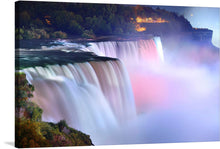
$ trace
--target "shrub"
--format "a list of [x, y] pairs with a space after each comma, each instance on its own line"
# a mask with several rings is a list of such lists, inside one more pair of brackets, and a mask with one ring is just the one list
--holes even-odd
[[51, 33], [51, 37], [54, 38], [67, 38], [67, 34], [64, 32], [60, 31], [56, 31], [56, 32]]
[[31, 18], [30, 14], [26, 11], [22, 11], [24, 12], [19, 13], [19, 25], [22, 26], [29, 26], [30, 24]]
[[43, 21], [38, 18], [36, 19], [31, 22], [31, 26], [35, 27], [36, 28], [40, 28], [44, 27], [44, 25]]
[[116, 34], [122, 34], [123, 33], [123, 29], [119, 27], [117, 27], [114, 32]]
[[39, 35], [40, 35], [40, 38], [43, 39], [48, 39], [50, 37], [48, 33], [43, 29], [36, 29], [32, 31], [34, 32]]
[[32, 85], [28, 84], [27, 80], [26, 79], [26, 75], [23, 73], [16, 73], [15, 76], [15, 97], [16, 105], [14, 106], [19, 107], [21, 107], [23, 105], [24, 107], [26, 100], [27, 102], [28, 98], [33, 97], [33, 96], [32, 92], [34, 91], [34, 87]]
[[[27, 99], [32, 96], [32, 93], [34, 89], [32, 85], [28, 84], [26, 78], [26, 74], [18, 72], [15, 77], [15, 81], [16, 81], [15, 85], [16, 91], [15, 97], [17, 102], [16, 103], [16, 111], [23, 111], [21, 115], [17, 114], [15, 124], [15, 146], [21, 148], [26, 147], [24, 148], [31, 147], [41, 147], [62, 146], [85, 145], [93, 145], [91, 140], [89, 136], [68, 126], [65, 120], [62, 120], [56, 124], [52, 123], [42, 122], [41, 118], [43, 110], [34, 103]], [[65, 132], [64, 128], [67, 128], [68, 133]], [[22, 107], [21, 105], [17, 105], [22, 103]]]
[[57, 133], [55, 132], [53, 127], [51, 127], [48, 123], [44, 122], [41, 122], [40, 125], [40, 129], [41, 133], [45, 138], [49, 140], [53, 140], [53, 135]]
[[41, 121], [41, 117], [42, 117], [43, 110], [36, 105], [35, 103], [31, 102], [29, 102], [26, 107], [27, 114], [32, 121]]
[[69, 32], [75, 35], [81, 35], [83, 31], [83, 29], [75, 20], [71, 20], [73, 21], [70, 21], [70, 23], [68, 27]]
[[15, 33], [15, 38], [16, 40], [20, 40], [23, 39], [24, 30], [21, 28], [16, 28]]
[[51, 146], [45, 138], [41, 133], [40, 131], [39, 124], [40, 123], [28, 120], [25, 120], [17, 119], [15, 124], [15, 137], [16, 141], [15, 142], [15, 146], [20, 148], [27, 147], [41, 147], [39, 146], [46, 147]]
[[60, 120], [60, 122], [58, 122], [58, 126], [60, 131], [62, 131], [64, 127], [68, 127], [68, 126], [65, 120]]
[[95, 33], [94, 35], [93, 30], [85, 30], [82, 35], [83, 38], [94, 39], [95, 37]]
[[48, 39], [50, 37], [48, 33], [43, 29], [36, 29], [32, 28], [31, 30], [25, 30], [24, 35], [24, 39]]

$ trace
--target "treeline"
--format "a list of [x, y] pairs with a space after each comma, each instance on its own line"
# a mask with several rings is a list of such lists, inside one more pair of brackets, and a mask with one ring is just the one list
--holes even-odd
[[45, 147], [68, 146], [78, 146], [93, 145], [89, 135], [87, 135], [68, 126], [64, 120], [62, 120], [56, 124], [52, 123], [44, 122], [41, 120], [43, 111], [38, 105], [30, 101], [30, 99], [33, 95], [34, 87], [27, 82], [25, 73], [16, 72], [15, 77], [15, 146], [20, 148], [35, 147]]
[[[94, 4], [72, 3], [63, 3], [41, 2], [21, 2], [16, 2], [16, 27], [18, 36], [16, 37], [19, 39], [26, 38], [24, 39], [33, 38], [57, 38], [66, 37], [65, 33], [70, 36], [81, 36], [87, 38], [93, 38], [96, 36], [118, 34], [129, 34], [136, 33], [134, 20], [130, 19], [138, 16], [145, 17], [161, 17], [167, 20], [171, 23], [173, 23], [173, 27], [177, 30], [183, 30], [192, 28], [190, 24], [183, 16], [179, 16], [174, 13], [159, 9], [152, 9], [151, 7], [143, 6], [124, 5], [106, 4]], [[43, 34], [39, 33], [34, 29], [43, 29]], [[52, 34], [55, 32], [59, 32], [61, 34]], [[21, 28], [25, 33], [20, 32]], [[28, 29], [29, 33], [26, 32]]]

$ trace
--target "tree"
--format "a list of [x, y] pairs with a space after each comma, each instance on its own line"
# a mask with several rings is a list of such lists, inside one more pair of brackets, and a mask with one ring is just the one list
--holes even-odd
[[36, 105], [36, 104], [32, 102], [28, 102], [28, 103], [25, 109], [26, 109], [27, 114], [29, 118], [33, 121], [41, 121], [43, 110]]
[[68, 28], [69, 32], [73, 34], [74, 35], [81, 35], [83, 31], [83, 29], [75, 20], [71, 20], [69, 25]]
[[102, 18], [104, 17], [100, 16], [98, 18], [95, 16], [94, 15], [92, 22], [94, 23], [92, 27], [92, 31], [93, 30], [95, 34], [102, 35], [111, 34], [112, 32], [111, 26], [110, 23], [106, 23], [106, 21]]
[[38, 18], [37, 18], [31, 22], [31, 26], [35, 28], [43, 28], [44, 26], [44, 25], [43, 21]]
[[31, 17], [30, 18], [30, 14], [26, 11], [21, 12], [19, 15], [19, 19], [18, 17], [19, 21], [18, 22], [20, 27], [24, 26], [27, 27], [29, 26]]
[[[27, 83], [26, 76], [25, 74], [20, 72], [16, 72], [15, 75], [15, 84], [16, 92], [15, 97], [17, 102], [16, 103], [16, 109], [20, 108], [25, 109], [25, 113], [23, 117], [16, 117], [15, 126], [15, 146], [20, 148], [35, 147], [43, 147], [62, 146], [85, 145], [93, 145], [91, 140], [89, 136], [72, 128], [68, 127], [65, 120], [61, 120], [60, 122], [56, 124], [44, 122], [41, 121], [42, 112], [44, 112], [36, 104], [28, 100], [28, 98], [32, 96], [33, 88], [33, 86]], [[70, 131], [67, 133], [62, 129], [66, 128]], [[25, 103], [24, 105], [20, 105], [21, 100]], [[71, 133], [73, 134], [68, 134]]]
[[94, 35], [93, 30], [84, 30], [82, 36], [84, 38], [90, 39], [94, 39], [95, 37], [95, 33]]
[[61, 10], [63, 11], [56, 11], [52, 14], [51, 19], [51, 24], [53, 24], [56, 29], [59, 30], [64, 31], [68, 31], [68, 27], [69, 27], [71, 21], [74, 20], [74, 14], [73, 12], [69, 12], [65, 10]]
[[68, 126], [65, 120], [60, 120], [60, 122], [58, 122], [59, 131], [62, 131], [64, 127], [68, 127]]
[[24, 105], [29, 98], [34, 96], [33, 95], [34, 87], [30, 84], [28, 83], [26, 79], [26, 75], [23, 73], [18, 72], [18, 73], [15, 74], [15, 102], [16, 100], [15, 106], [17, 107], [24, 106]]

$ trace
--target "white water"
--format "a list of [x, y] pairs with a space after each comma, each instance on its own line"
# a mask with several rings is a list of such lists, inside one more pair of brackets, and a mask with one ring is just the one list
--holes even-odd
[[217, 67], [210, 71], [209, 66], [193, 65], [183, 57], [185, 65], [178, 66], [174, 64], [170, 64], [164, 63], [164, 57], [160, 37], [148, 40], [113, 42], [103, 42], [91, 43], [91, 46], [82, 50], [94, 52], [98, 55], [118, 58], [123, 62], [117, 61], [95, 62], [70, 64], [61, 66], [56, 65], [45, 68], [40, 67], [24, 69], [28, 79], [35, 87], [34, 99], [43, 109], [43, 120], [48, 121], [57, 122], [62, 119], [65, 119], [69, 125], [90, 135], [94, 145], [125, 144], [140, 143], [198, 141], [210, 141], [219, 140], [219, 82], [219, 70]]
[[215, 141], [220, 139], [219, 134], [220, 113], [219, 98], [219, 70], [218, 63], [204, 66], [198, 61], [204, 61], [204, 59], [189, 59], [195, 55], [202, 58], [204, 50], [206, 53], [206, 59], [209, 60], [219, 56], [209, 49], [201, 49], [202, 53], [198, 51], [192, 55], [192, 51], [185, 51], [185, 55], [181, 54], [175, 54], [176, 57], [181, 59], [181, 65], [176, 64], [175, 62], [165, 63], [164, 59], [169, 57], [169, 55], [173, 51], [166, 51], [166, 57], [164, 58], [162, 46], [159, 36], [155, 38], [150, 40], [144, 40], [132, 42], [108, 42], [92, 43], [92, 46], [87, 49], [101, 56], [107, 56], [119, 58], [124, 62], [130, 77], [135, 98], [137, 113], [136, 119], [122, 127], [113, 131], [109, 134], [99, 140], [97, 144], [125, 144], [148, 143], [155, 143], [164, 142], [168, 143], [175, 142], [200, 141]]
[[118, 58], [124, 62], [124, 63], [128, 63], [130, 65], [137, 64], [141, 64], [143, 61], [156, 63], [158, 62], [162, 62], [164, 61], [164, 57], [163, 52], [161, 41], [159, 37], [155, 37], [154, 39], [145, 40], [129, 41], [118, 41], [100, 42], [90, 43], [91, 46], [87, 47], [82, 50], [93, 52], [98, 55], [101, 56], [105, 56], [109, 57]]
[[42, 67], [28, 68], [23, 70], [26, 74], [29, 82], [34, 85], [35, 89], [33, 101], [37, 103], [43, 110], [43, 121], [48, 121], [57, 122], [60, 120], [64, 119], [74, 128], [87, 132], [101, 130], [105, 130], [112, 127], [116, 127], [127, 120], [134, 118], [136, 112], [135, 109], [134, 101], [129, 78], [126, 71], [123, 67], [120, 61], [108, 61], [104, 62], [88, 62], [58, 66], [60, 65], [51, 65], [47, 67]]

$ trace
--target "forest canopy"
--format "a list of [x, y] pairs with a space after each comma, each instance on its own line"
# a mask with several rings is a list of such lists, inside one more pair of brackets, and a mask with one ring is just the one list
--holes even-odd
[[96, 36], [108, 35], [127, 34], [132, 34], [137, 33], [136, 26], [137, 28], [137, 23], [135, 22], [135, 18], [140, 17], [161, 18], [167, 20], [171, 26], [169, 27], [179, 31], [184, 30], [188, 30], [193, 29], [191, 25], [183, 16], [179, 16], [175, 13], [164, 10], [158, 8], [154, 9], [149, 6], [145, 6], [106, 4], [97, 4], [75, 3], [71, 3], [39, 2], [27, 2], [21, 1], [16, 3], [15, 7], [16, 23], [16, 39], [27, 39], [54, 38], [65, 38], [68, 36], [79, 36], [87, 38], [93, 38]]

